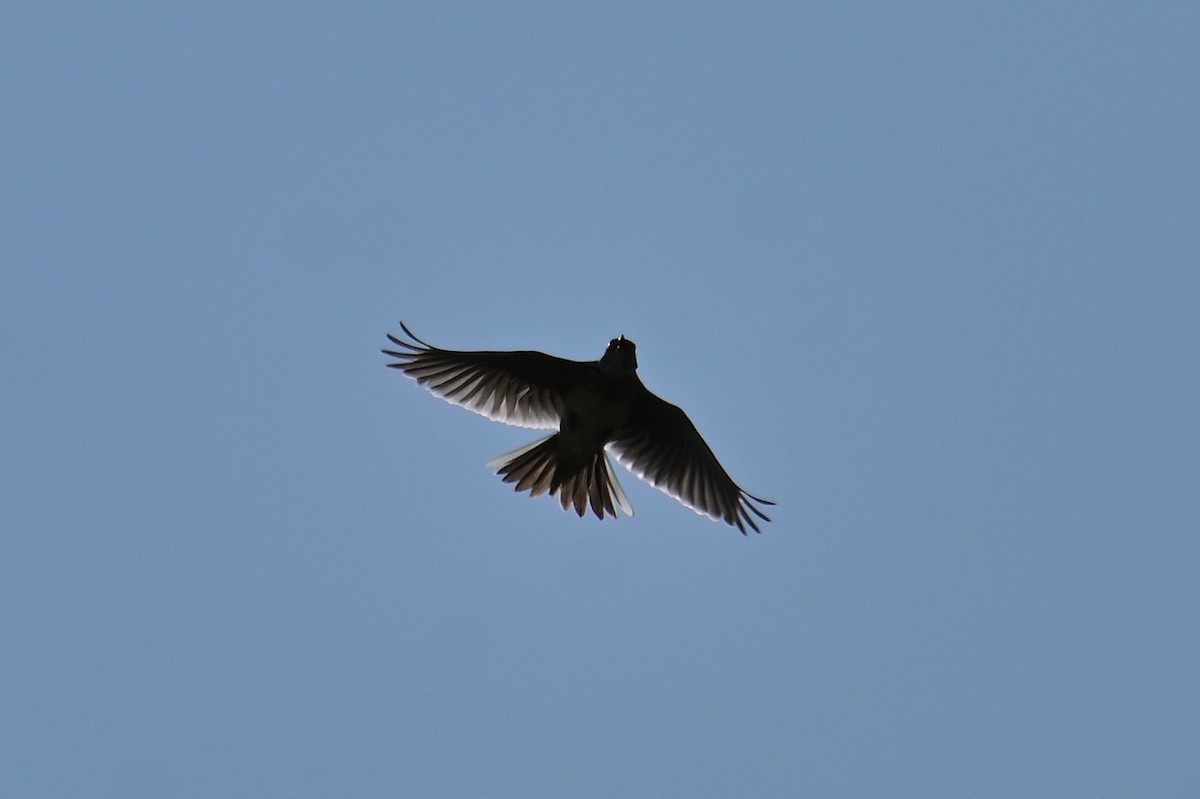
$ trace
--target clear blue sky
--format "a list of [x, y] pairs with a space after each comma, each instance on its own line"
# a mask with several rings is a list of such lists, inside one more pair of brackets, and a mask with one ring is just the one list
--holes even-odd
[[[0, 641], [0, 796], [17, 797], [1197, 796], [1200, 792], [1200, 6], [1183, 3], [1016, 3], [988, 9], [957, 3], [64, 4], [15, 2], [0, 18]], [[483, 464], [533, 437], [442, 403], [390, 369], [378, 350], [401, 317], [431, 343], [460, 348], [533, 348], [590, 360], [618, 333], [636, 340], [645, 384], [686, 409], [736, 480], [779, 504], [762, 536], [743, 537], [625, 476], [636, 516], [602, 523], [514, 493]]]

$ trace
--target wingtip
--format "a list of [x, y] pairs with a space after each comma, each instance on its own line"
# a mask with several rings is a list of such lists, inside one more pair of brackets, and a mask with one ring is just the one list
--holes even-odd
[[[401, 328], [408, 337], [427, 348], [432, 348], [432, 346], [419, 337], [414, 333], [411, 330], [402, 320], [398, 320]], [[392, 337], [389, 333], [389, 338], [393, 338]]]
[[411, 357], [411, 354], [436, 349], [419, 337], [415, 335], [412, 331], [402, 320], [398, 323], [407, 339], [403, 338], [390, 332], [386, 333], [387, 339], [394, 345], [410, 352], [397, 353], [386, 350], [383, 352], [400, 357]]

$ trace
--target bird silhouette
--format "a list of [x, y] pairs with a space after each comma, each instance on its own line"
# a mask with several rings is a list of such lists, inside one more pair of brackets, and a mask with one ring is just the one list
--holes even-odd
[[401, 321], [404, 338], [387, 334], [395, 349], [381, 350], [396, 360], [386, 365], [399, 369], [440, 398], [499, 422], [528, 428], [557, 429], [553, 433], [489, 462], [506, 483], [515, 483], [515, 491], [557, 496], [564, 510], [572, 508], [582, 517], [589, 506], [598, 518], [634, 513], [607, 457], [607, 449], [631, 472], [696, 512], [737, 527], [745, 536], [748, 528], [760, 533], [756, 520], [771, 521], [758, 505], [774, 505], [741, 489], [726, 472], [683, 410], [647, 391], [637, 374], [636, 344], [623, 336], [611, 340], [599, 361], [574, 361], [535, 351], [459, 351], [436, 348], [421, 340]]

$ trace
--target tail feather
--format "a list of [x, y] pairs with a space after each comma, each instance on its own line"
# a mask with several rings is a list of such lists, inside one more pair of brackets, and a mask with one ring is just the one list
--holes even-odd
[[590, 477], [590, 470], [590, 464], [571, 476], [567, 477], [560, 487], [559, 492], [562, 508], [567, 511], [569, 505], [573, 505], [578, 515], [582, 517], [586, 511], [588, 503], [588, 495], [587, 484]]
[[597, 516], [602, 518], [606, 509], [613, 517], [617, 515], [614, 509], [608, 492], [601, 490], [601, 476], [596, 474], [594, 461], [589, 467], [588, 497], [593, 511]]
[[574, 509], [581, 518], [589, 506], [597, 517], [603, 519], [606, 514], [616, 517], [621, 512], [632, 516], [633, 510], [618, 481], [605, 451], [601, 449], [581, 467], [567, 474], [560, 468], [557, 433], [512, 451], [489, 462], [506, 483], [515, 483], [515, 490], [519, 492], [529, 491], [533, 497], [546, 493], [557, 497], [564, 510]]

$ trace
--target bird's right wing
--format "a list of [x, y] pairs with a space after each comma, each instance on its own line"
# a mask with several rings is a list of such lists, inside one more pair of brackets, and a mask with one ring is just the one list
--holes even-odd
[[749, 494], [733, 481], [683, 410], [644, 390], [635, 405], [624, 428], [617, 431], [610, 445], [619, 462], [639, 477], [698, 513], [734, 526], [745, 535], [748, 529], [760, 532], [754, 517], [766, 521], [771, 520], [758, 505], [772, 505], [776, 503]]
[[381, 350], [397, 360], [386, 365], [399, 369], [441, 398], [494, 420], [521, 427], [547, 429], [558, 428], [566, 395], [586, 364], [533, 351], [454, 351], [435, 348], [418, 338], [401, 322], [407, 340], [388, 333], [388, 338], [398, 348]]

